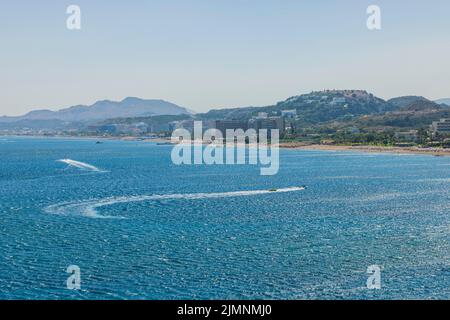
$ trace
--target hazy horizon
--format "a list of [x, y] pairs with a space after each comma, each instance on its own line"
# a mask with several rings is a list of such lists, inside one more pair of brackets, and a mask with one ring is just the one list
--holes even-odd
[[[263, 0], [259, 1], [214, 1], [198, 0], [190, 4], [180, 0], [112, 3], [104, 0], [92, 1], [80, 0], [55, 2], [44, 0], [38, 3], [20, 0], [0, 5], [0, 33], [3, 43], [0, 58], [4, 63], [0, 77], [0, 115], [17, 116], [36, 109], [57, 110], [79, 104], [90, 105], [96, 101], [105, 99], [119, 101], [130, 95], [146, 99], [162, 99], [198, 112], [222, 108], [271, 105], [291, 96], [328, 89], [362, 89], [386, 100], [393, 97], [408, 95], [419, 95], [434, 100], [450, 97], [450, 60], [450, 21], [448, 17], [450, 2], [443, 0], [425, 2], [400, 0], [393, 3], [386, 0], [374, 1], [349, 0], [344, 3], [326, 0], [313, 2]], [[382, 30], [372, 32], [366, 28], [366, 8], [372, 4], [380, 5], [382, 15]], [[73, 3], [81, 7], [81, 30], [67, 30], [66, 25], [66, 8]]]

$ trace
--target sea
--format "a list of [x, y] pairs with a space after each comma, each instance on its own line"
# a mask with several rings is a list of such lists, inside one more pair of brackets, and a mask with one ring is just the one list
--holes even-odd
[[260, 176], [260, 167], [253, 165], [175, 165], [171, 160], [172, 146], [143, 141], [124, 141], [65, 138], [0, 137], [0, 299], [252, 299], [450, 299], [450, 158], [423, 155], [294, 150], [280, 150], [280, 170], [275, 176]]

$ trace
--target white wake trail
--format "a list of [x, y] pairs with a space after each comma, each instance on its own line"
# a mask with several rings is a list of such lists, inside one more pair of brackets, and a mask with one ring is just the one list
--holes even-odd
[[59, 162], [64, 163], [72, 167], [78, 168], [79, 169], [97, 172], [106, 172], [92, 165], [82, 162], [70, 159], [61, 159], [56, 161]]
[[160, 200], [169, 200], [184, 199], [188, 200], [222, 198], [251, 196], [267, 194], [293, 192], [305, 190], [305, 187], [292, 187], [290, 188], [286, 188], [274, 190], [263, 190], [241, 191], [232, 192], [212, 193], [173, 194], [159, 195], [128, 196], [89, 200], [74, 202], [65, 202], [51, 205], [43, 209], [44, 211], [50, 214], [65, 215], [79, 215], [94, 218], [123, 218], [121, 217], [107, 216], [99, 215], [97, 209], [99, 208], [116, 204]]

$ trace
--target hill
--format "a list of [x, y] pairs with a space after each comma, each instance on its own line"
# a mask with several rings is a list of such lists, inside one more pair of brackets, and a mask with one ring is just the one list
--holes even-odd
[[258, 112], [266, 112], [273, 115], [280, 115], [282, 110], [288, 110], [293, 109], [297, 110], [298, 120], [304, 125], [312, 125], [333, 120], [337, 120], [352, 119], [360, 115], [377, 114], [381, 114], [390, 111], [395, 110], [396, 106], [389, 103], [363, 90], [327, 90], [291, 97], [272, 106], [260, 107], [253, 107], [213, 110], [207, 113], [196, 115], [200, 118], [205, 119], [235, 119], [250, 118], [258, 114]]
[[436, 121], [442, 118], [446, 118], [450, 117], [450, 110], [438, 104], [423, 97], [417, 96], [406, 96], [392, 99], [386, 102], [392, 106], [393, 110], [388, 112], [378, 114], [364, 115], [349, 121], [335, 121], [331, 123], [324, 124], [324, 126], [330, 126], [335, 128], [344, 127], [357, 127], [361, 129], [381, 131], [396, 129], [402, 130], [407, 129], [424, 129], [429, 127], [432, 121]]
[[403, 96], [399, 97], [393, 98], [387, 101], [390, 104], [394, 106], [398, 109], [400, 109], [408, 106], [415, 103], [425, 102], [429, 102], [429, 100], [424, 97], [420, 96]]

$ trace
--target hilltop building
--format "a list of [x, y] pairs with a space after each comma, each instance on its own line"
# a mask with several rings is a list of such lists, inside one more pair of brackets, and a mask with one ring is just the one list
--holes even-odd
[[292, 109], [290, 110], [282, 110], [281, 112], [281, 116], [285, 118], [295, 118], [297, 115], [297, 111], [296, 109]]
[[331, 105], [343, 105], [347, 102], [346, 98], [342, 97], [337, 97], [333, 98], [333, 99], [331, 103]]

